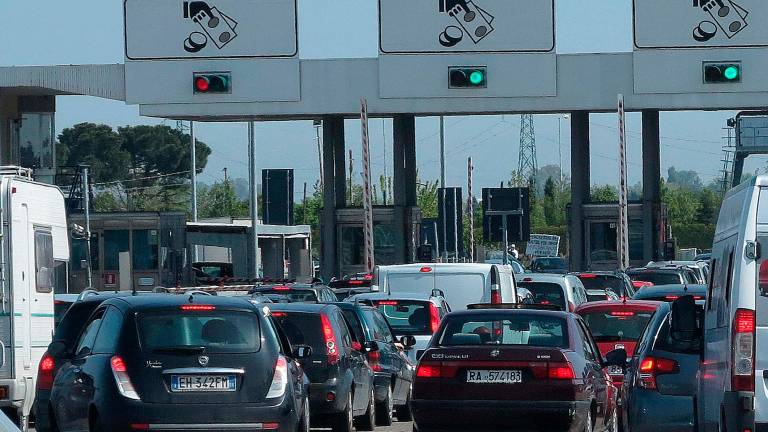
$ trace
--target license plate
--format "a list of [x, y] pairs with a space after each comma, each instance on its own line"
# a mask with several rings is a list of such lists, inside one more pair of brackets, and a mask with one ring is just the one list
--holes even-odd
[[470, 383], [495, 384], [509, 384], [522, 383], [522, 372], [519, 370], [469, 370], [467, 373], [467, 382]]
[[236, 391], [236, 377], [233, 375], [172, 375], [171, 380], [171, 390], [174, 392], [232, 392]]
[[608, 372], [611, 375], [619, 375], [623, 376], [625, 374], [624, 373], [623, 369], [619, 366], [610, 366]]

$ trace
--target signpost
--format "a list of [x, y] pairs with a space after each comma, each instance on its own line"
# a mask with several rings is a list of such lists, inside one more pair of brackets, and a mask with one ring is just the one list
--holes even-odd
[[620, 270], [624, 270], [629, 267], [628, 228], [628, 200], [627, 177], [626, 133], [625, 126], [626, 124], [624, 99], [623, 95], [619, 94], [618, 99], [619, 161], [620, 166], [619, 193], [619, 227], [617, 230], [618, 239], [617, 244]]
[[548, 257], [557, 256], [559, 251], [560, 237], [556, 235], [536, 234], [531, 234], [529, 242], [527, 244], [525, 254], [534, 257]]
[[370, 166], [369, 132], [368, 125], [368, 109], [366, 99], [361, 99], [361, 123], [362, 145], [363, 173], [363, 196], [364, 218], [364, 237], [365, 249], [364, 253], [367, 273], [372, 273], [374, 269], [374, 243], [373, 220], [372, 185], [371, 181]]

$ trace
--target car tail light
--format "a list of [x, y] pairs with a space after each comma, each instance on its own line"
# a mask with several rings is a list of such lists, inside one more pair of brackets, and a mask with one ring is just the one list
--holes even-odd
[[349, 285], [363, 285], [364, 282], [361, 280], [351, 280], [347, 283], [349, 283]]
[[365, 280], [373, 280], [374, 275], [371, 273], [367, 273], [369, 274], [365, 274], [364, 277]]
[[279, 318], [287, 317], [287, 313], [285, 312], [277, 312], [273, 311], [270, 313], [272, 317]]
[[371, 368], [374, 372], [380, 372], [383, 370], [381, 364], [380, 365], [381, 356], [380, 352], [376, 351], [372, 351], [367, 354], [369, 364]]
[[756, 319], [754, 310], [746, 309], [737, 309], [734, 319], [733, 328], [733, 343], [732, 380], [732, 391], [745, 391], [752, 392], [755, 388], [754, 365], [755, 337]]
[[679, 372], [679, 364], [674, 360], [650, 356], [645, 358], [641, 361], [639, 369], [638, 382], [641, 387], [652, 390], [658, 389], [656, 379], [658, 375], [675, 374]]
[[430, 329], [433, 334], [437, 332], [440, 324], [440, 320], [439, 311], [436, 305], [431, 302], [429, 307], [430, 313]]
[[377, 305], [380, 306], [396, 306], [398, 305], [398, 301], [391, 301], [387, 300], [385, 301], [381, 301], [377, 302]]
[[611, 316], [620, 317], [631, 317], [635, 315], [635, 312], [629, 311], [613, 311], [609, 314], [611, 314]]
[[416, 374], [418, 378], [454, 378], [458, 371], [458, 366], [449, 366], [443, 363], [430, 363], [424, 362], [419, 364]]
[[179, 307], [183, 311], [210, 311], [215, 310], [215, 306], [211, 305], [191, 304], [186, 304]]
[[428, 273], [432, 271], [432, 269], [431, 267], [427, 267], [425, 266], [420, 268], [420, 272], [424, 273]]
[[53, 357], [49, 354], [45, 354], [41, 360], [39, 364], [37, 382], [37, 390], [48, 390], [52, 389], [54, 378], [53, 372], [55, 367], [55, 361]]
[[278, 291], [283, 292], [292, 290], [291, 289], [291, 288], [287, 286], [276, 286], [271, 289], [274, 291]]
[[271, 385], [266, 397], [268, 399], [282, 397], [285, 393], [288, 380], [287, 360], [282, 356], [278, 356]]
[[327, 359], [329, 364], [334, 365], [340, 361], [340, 353], [339, 355], [337, 340], [329, 319], [324, 313], [321, 317], [323, 333], [325, 340]]
[[110, 362], [112, 371], [114, 376], [119, 393], [126, 398], [136, 400], [140, 400], [140, 399], [128, 375], [125, 363], [120, 356], [113, 356]]
[[548, 370], [548, 378], [554, 380], [571, 380], [575, 379], [575, 373], [571, 364], [569, 363], [550, 363]]
[[674, 301], [679, 299], [679, 296], [675, 295], [668, 295], [664, 298], [668, 301]]
[[596, 278], [596, 276], [595, 274], [591, 274], [587, 273], [585, 274], [581, 274], [577, 277], [582, 278], [589, 279]]
[[502, 302], [501, 296], [501, 292], [498, 286], [494, 287], [492, 287], [491, 291], [491, 295], [490, 300], [491, 298], [491, 304], [501, 304]]

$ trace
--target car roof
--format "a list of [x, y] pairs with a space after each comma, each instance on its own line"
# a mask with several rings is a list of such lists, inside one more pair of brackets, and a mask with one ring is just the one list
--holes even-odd
[[392, 300], [415, 301], [430, 301], [434, 299], [436, 300], [442, 298], [442, 296], [438, 297], [426, 293], [422, 294], [417, 292], [407, 292], [390, 294], [379, 292], [375, 292], [371, 293], [364, 293], [353, 295], [346, 302], [353, 302], [356, 300]]
[[666, 266], [662, 267], [643, 267], [633, 268], [626, 270], [626, 274], [651, 273], [661, 273], [676, 274], [681, 271], [683, 266]]
[[477, 309], [457, 311], [451, 312], [444, 317], [444, 320], [450, 317], [479, 316], [486, 315], [498, 315], [499, 313], [510, 314], [543, 315], [541, 316], [557, 317], [567, 319], [571, 314], [567, 312], [561, 311], [547, 310], [535, 309]]
[[621, 277], [621, 272], [619, 271], [586, 271], [582, 272], [572, 272], [568, 274], [570, 274], [578, 277], [586, 275], [604, 276]]
[[687, 292], [693, 295], [705, 295], [707, 291], [707, 285], [691, 284], [684, 285], [682, 284], [671, 284], [667, 285], [655, 285], [643, 288], [635, 294], [639, 297], [651, 297], [666, 294], [682, 294]]
[[359, 303], [345, 302], [331, 302], [326, 304], [338, 306], [340, 308], [344, 310], [367, 309], [376, 309], [371, 306]]
[[390, 273], [400, 272], [405, 273], [419, 273], [423, 267], [429, 267], [434, 271], [439, 273], [442, 272], [447, 273], [451, 271], [461, 272], [462, 271], [490, 271], [491, 267], [498, 264], [476, 263], [417, 263], [413, 264], [409, 264], [385, 266], [380, 266], [379, 269]]
[[524, 274], [516, 274], [515, 276], [516, 282], [550, 282], [559, 284], [564, 282], [567, 274], [548, 273], [526, 273]]
[[168, 308], [190, 304], [205, 305], [211, 305], [219, 307], [239, 309], [248, 309], [255, 310], [256, 306], [250, 302], [248, 297], [244, 296], [202, 296], [180, 295], [166, 295], [138, 296], [131, 296], [115, 297], [106, 301], [112, 304], [121, 305], [135, 311], [159, 309]]
[[276, 303], [268, 305], [268, 309], [275, 311], [297, 312], [308, 313], [315, 313], [315, 314], [323, 312], [324, 310], [331, 309], [332, 305], [328, 304], [308, 303]]
[[619, 310], [625, 309], [636, 310], [643, 310], [654, 311], [665, 302], [642, 300], [635, 300], [617, 301], [602, 301], [583, 303], [576, 308], [575, 313], [600, 312], [598, 311]]

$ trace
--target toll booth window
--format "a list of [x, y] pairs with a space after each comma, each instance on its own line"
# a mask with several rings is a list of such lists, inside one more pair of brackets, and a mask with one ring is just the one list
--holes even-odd
[[590, 225], [590, 237], [589, 250], [591, 262], [610, 261], [615, 261], [618, 259], [617, 252], [617, 224], [614, 222], [592, 222]]
[[[82, 271], [87, 270], [87, 242], [83, 239], [73, 239], [71, 243], [71, 267], [72, 271]], [[98, 271], [100, 266], [99, 261], [99, 243], [98, 239], [99, 235], [93, 232], [91, 240], [91, 269], [94, 271]]]
[[154, 270], [158, 269], [159, 263], [159, 230], [150, 229], [148, 230], [133, 230], [132, 265], [134, 270]]
[[22, 115], [18, 133], [18, 160], [20, 165], [25, 168], [44, 169], [54, 169], [54, 150], [53, 141], [54, 132], [53, 113], [28, 113]]
[[341, 257], [340, 261], [342, 266], [355, 265], [364, 265], [364, 242], [363, 227], [341, 227], [341, 234], [342, 239], [341, 250]]
[[641, 220], [630, 220], [629, 223], [628, 230], [629, 244], [628, 242], [629, 256], [630, 260], [643, 260], [643, 226]]
[[36, 287], [36, 291], [42, 293], [49, 293], [53, 291], [54, 277], [55, 265], [54, 267], [53, 249], [52, 234], [48, 231], [35, 231], [34, 236], [35, 251]]
[[129, 242], [129, 230], [105, 230], [103, 235], [104, 237], [104, 269], [114, 271], [119, 269], [119, 254], [122, 252], [128, 252], [130, 247]]
[[384, 265], [396, 264], [395, 253], [395, 236], [393, 226], [388, 224], [374, 224], [374, 253], [376, 258], [377, 264]]

